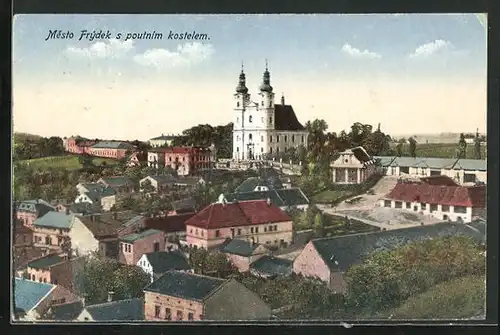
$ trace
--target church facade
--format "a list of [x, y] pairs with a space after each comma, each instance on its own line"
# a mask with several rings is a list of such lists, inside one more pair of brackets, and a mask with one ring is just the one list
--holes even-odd
[[291, 105], [287, 105], [283, 95], [280, 103], [275, 103], [275, 96], [270, 81], [270, 75], [267, 66], [263, 76], [263, 81], [259, 88], [258, 99], [252, 100], [246, 85], [246, 78], [243, 69], [240, 74], [238, 86], [234, 95], [233, 160], [259, 160], [277, 156], [290, 148], [302, 146], [307, 147], [308, 132], [303, 125], [299, 122]]

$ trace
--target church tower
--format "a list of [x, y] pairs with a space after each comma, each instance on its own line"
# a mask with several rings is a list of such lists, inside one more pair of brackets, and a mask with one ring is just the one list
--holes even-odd
[[259, 95], [260, 97], [259, 108], [264, 115], [264, 122], [262, 126], [263, 129], [272, 130], [274, 129], [274, 107], [274, 97], [273, 88], [270, 82], [270, 73], [268, 69], [267, 60], [266, 65], [265, 71], [263, 75], [263, 80], [259, 88], [260, 92]]
[[234, 94], [234, 110], [233, 133], [233, 159], [239, 160], [244, 158], [243, 155], [244, 142], [245, 116], [245, 110], [250, 98], [246, 84], [246, 77], [244, 72], [243, 63], [239, 77], [239, 81]]

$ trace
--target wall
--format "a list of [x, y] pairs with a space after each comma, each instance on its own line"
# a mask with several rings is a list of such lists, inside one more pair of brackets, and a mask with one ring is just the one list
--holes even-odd
[[110, 196], [109, 196], [101, 198], [101, 206], [103, 211], [110, 211], [112, 207], [116, 204], [116, 196], [114, 195]]
[[140, 240], [134, 242], [131, 248], [131, 252], [124, 252], [123, 248], [120, 244], [119, 258], [119, 262], [130, 265], [136, 265], [140, 258], [146, 253], [153, 252], [154, 250], [154, 243], [157, 242], [159, 243], [159, 251], [165, 251], [165, 235], [162, 231], [160, 233], [148, 236]]
[[[34, 239], [33, 238], [33, 231], [29, 230], [31, 231], [24, 231], [20, 232], [16, 231], [14, 242], [14, 245], [17, 246], [29, 245], [33, 244]], [[27, 228], [22, 228], [25, 229]]]
[[74, 292], [76, 288], [75, 286], [76, 284], [74, 281], [76, 276], [79, 271], [83, 271], [83, 259], [72, 259], [62, 263], [57, 264], [51, 267], [50, 271], [51, 273], [51, 278], [52, 282], [57, 284], [68, 289], [69, 290]]
[[23, 221], [24, 225], [28, 227], [30, 227], [32, 226], [34, 221], [36, 220], [37, 216], [35, 213], [33, 213], [17, 211], [16, 214], [16, 218]]
[[316, 277], [330, 285], [330, 270], [316, 250], [310, 241], [304, 248], [302, 252], [296, 258], [293, 263], [293, 272], [297, 274], [301, 274], [305, 277]]
[[[39, 227], [33, 226], [33, 239], [34, 245], [38, 247], [47, 248], [54, 251], [62, 251], [61, 247], [58, 240], [58, 236], [63, 238], [70, 235], [69, 230], [61, 229], [55, 229], [57, 228], [52, 229], [47, 227]], [[46, 244], [46, 237], [50, 237], [50, 244]]]
[[272, 313], [270, 307], [255, 293], [249, 290], [243, 285], [234, 280], [231, 280], [205, 300], [205, 320], [269, 320]]
[[[463, 220], [463, 222], [471, 222], [473, 215], [472, 208], [470, 207], [466, 208], [466, 213], [458, 213], [454, 212], [454, 206], [449, 206], [448, 210], [443, 210], [443, 205], [437, 205], [437, 208], [431, 212], [430, 204], [423, 204], [419, 202], [410, 202], [410, 208], [408, 208], [406, 202], [401, 202], [401, 208], [397, 209], [415, 212], [426, 215], [430, 215], [440, 220], [446, 220], [457, 221], [459, 218]], [[379, 206], [381, 207], [396, 208], [396, 203], [398, 201], [386, 199], [386, 200], [383, 199], [379, 201]], [[386, 206], [386, 201], [390, 201], [390, 207]]]
[[49, 269], [36, 269], [29, 267], [27, 267], [27, 271], [29, 276], [29, 280], [46, 283], [52, 283], [52, 281], [51, 274]]
[[[145, 300], [145, 321], [165, 321], [165, 309], [170, 307], [172, 320], [177, 320], [177, 311], [183, 311], [183, 320], [188, 320], [188, 313], [193, 313], [193, 318], [195, 322], [203, 319], [204, 310], [202, 302], [193, 301], [159, 294], [150, 292], [145, 292], [144, 296]], [[160, 317], [155, 316], [155, 306], [160, 306]]]
[[[234, 227], [234, 238], [245, 240], [251, 243], [252, 241], [256, 243], [273, 245], [274, 244], [279, 244], [281, 239], [289, 245], [293, 239], [293, 232], [292, 221], [287, 221], [285, 222], [281, 222], [249, 226]], [[197, 227], [187, 226], [186, 229], [186, 243], [205, 248], [210, 248], [223, 243], [226, 238], [233, 238], [231, 228], [225, 228], [205, 230]], [[268, 227], [277, 225], [277, 231], [269, 231]], [[219, 230], [220, 236], [216, 238], [216, 230]], [[238, 234], [238, 229], [241, 229], [241, 234]], [[256, 233], [256, 228], [258, 228], [258, 233]], [[196, 234], [196, 229], [198, 229], [198, 234]], [[201, 231], [203, 231], [203, 236], [201, 235]], [[265, 227], [267, 231], [263, 231]], [[252, 227], [254, 231], [252, 234]]]
[[85, 255], [91, 252], [99, 250], [99, 245], [98, 241], [94, 236], [90, 230], [76, 217], [73, 220], [73, 224], [72, 228], [70, 232], [71, 244], [73, 250], [77, 251], [79, 255]]
[[343, 294], [346, 293], [347, 289], [347, 284], [344, 280], [343, 273], [341, 272], [332, 271], [330, 276], [329, 285], [328, 285], [331, 290], [335, 293], [339, 293]]

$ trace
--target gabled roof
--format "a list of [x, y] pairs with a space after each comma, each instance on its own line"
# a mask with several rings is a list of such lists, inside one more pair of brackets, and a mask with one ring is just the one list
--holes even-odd
[[173, 270], [187, 270], [191, 269], [188, 261], [184, 255], [178, 252], [174, 251], [169, 252], [167, 251], [163, 251], [161, 252], [154, 252], [145, 254], [145, 256], [152, 267], [155, 274], [162, 274], [168, 271]]
[[356, 159], [362, 163], [365, 163], [370, 161], [373, 159], [366, 151], [363, 147], [359, 146], [347, 150], [346, 152], [352, 152]]
[[433, 185], [422, 183], [409, 183], [399, 182], [386, 197], [388, 199], [392, 199], [402, 201], [413, 202], [413, 201], [432, 204], [437, 204], [453, 206], [476, 207], [482, 208], [485, 207], [486, 201], [486, 188], [483, 186], [465, 187], [461, 186], [449, 186]]
[[101, 177], [98, 182], [100, 182], [104, 183], [110, 187], [112, 188], [115, 187], [129, 186], [134, 185], [134, 181], [128, 177], [124, 176], [113, 176], [111, 177]]
[[186, 225], [194, 226], [207, 229], [214, 229], [228, 227], [263, 224], [267, 223], [291, 221], [292, 219], [284, 212], [280, 208], [273, 204], [268, 204], [266, 200], [256, 200], [252, 201], [247, 201], [223, 204], [219, 203], [212, 204], [206, 207], [191, 218], [186, 221]]
[[235, 193], [250, 192], [254, 191], [257, 186], [265, 186], [270, 189], [279, 189], [284, 188], [279, 178], [271, 177], [267, 178], [253, 177], [248, 178], [241, 184], [235, 189]]
[[132, 149], [135, 147], [131, 144], [126, 142], [118, 141], [100, 141], [93, 145], [92, 144], [92, 148], [101, 149]]
[[146, 218], [144, 225], [147, 228], [160, 230], [164, 232], [164, 233], [185, 232], [186, 228], [185, 222], [196, 214], [193, 211], [192, 213], [185, 213], [174, 215], [170, 215], [162, 217]]
[[83, 309], [83, 304], [81, 300], [78, 300], [73, 302], [63, 304], [53, 305], [50, 308], [51, 313], [50, 314], [50, 319], [58, 321], [72, 321], [76, 319]]
[[279, 276], [287, 276], [291, 274], [293, 270], [293, 261], [266, 255], [260, 258], [254, 262], [250, 264], [250, 271], [262, 276], [268, 277]]
[[222, 286], [227, 281], [222, 279], [178, 271], [168, 271], [144, 289], [145, 292], [149, 292], [190, 300], [202, 301]]
[[301, 130], [305, 131], [305, 127], [299, 122], [295, 113], [291, 105], [287, 105], [275, 104], [275, 118], [274, 122], [275, 126], [275, 130], [282, 131], [301, 131]]
[[238, 239], [232, 239], [226, 244], [221, 248], [221, 252], [229, 254], [240, 255], [238, 256], [248, 257], [252, 255], [259, 245], [255, 244], [256, 245], [253, 245], [246, 241]]
[[412, 242], [434, 238], [459, 235], [468, 236], [479, 242], [484, 242], [486, 238], [485, 234], [462, 223], [444, 222], [428, 225], [368, 233], [364, 233], [312, 240], [311, 243], [324, 261], [331, 270], [345, 271], [351, 266], [361, 262], [372, 253], [378, 251], [386, 251], [391, 250]]
[[459, 159], [456, 164], [455, 163], [454, 169], [459, 169], [475, 171], [475, 170], [482, 171], [487, 171], [487, 161], [485, 160], [464, 159]]
[[298, 188], [289, 188], [287, 189], [276, 189], [265, 191], [257, 191], [236, 193], [224, 194], [224, 196], [228, 202], [240, 201], [261, 200], [265, 200], [270, 199], [272, 203], [279, 207], [283, 207], [290, 206], [290, 207], [309, 204], [309, 201], [302, 191]]
[[148, 229], [138, 233], [134, 233], [123, 236], [119, 239], [122, 241], [132, 243], [150, 236], [158, 234], [163, 233], [162, 231], [154, 229]]
[[57, 254], [51, 254], [44, 257], [37, 259], [34, 260], [28, 263], [28, 267], [35, 269], [48, 269], [52, 266], [63, 262], [66, 261], [66, 258]]
[[137, 215], [133, 213], [127, 212], [122, 213], [114, 213], [110, 214], [104, 213], [96, 215], [92, 215], [84, 216], [77, 217], [91, 232], [96, 238], [104, 237], [113, 236], [119, 231], [128, 225], [130, 225], [130, 220], [131, 220], [137, 217]]
[[87, 306], [85, 309], [90, 315], [94, 321], [144, 321], [144, 299], [139, 299], [130, 299], [115, 301], [99, 304]]
[[38, 282], [25, 279], [15, 278], [13, 290], [14, 297], [15, 303], [15, 308], [16, 312], [22, 312], [27, 313], [38, 305], [56, 286], [51, 284], [43, 283]]
[[42, 217], [35, 220], [32, 226], [39, 227], [47, 227], [57, 229], [71, 229], [72, 225], [73, 216], [58, 212], [54, 212], [50, 211]]

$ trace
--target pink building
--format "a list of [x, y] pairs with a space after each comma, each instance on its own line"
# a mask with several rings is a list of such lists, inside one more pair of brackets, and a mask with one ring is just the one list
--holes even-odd
[[136, 265], [142, 256], [147, 253], [162, 251], [165, 251], [165, 235], [162, 231], [154, 229], [148, 229], [138, 233], [134, 233], [120, 237], [119, 254], [119, 261], [124, 264], [132, 265]]
[[162, 151], [165, 153], [165, 166], [170, 167], [176, 171], [177, 171], [178, 175], [191, 175], [202, 169], [210, 168], [214, 164], [212, 152], [209, 148], [193, 147], [174, 147], [170, 148], [166, 148]]
[[36, 199], [34, 200], [30, 200], [22, 201], [17, 204], [16, 211], [16, 218], [22, 221], [25, 226], [31, 227], [35, 220], [42, 217], [47, 213], [51, 211], [56, 211], [56, 208], [47, 202], [41, 199]]
[[291, 244], [293, 237], [293, 233], [292, 220], [290, 216], [269, 201], [263, 200], [255, 200], [230, 203], [215, 203], [208, 206], [186, 221], [186, 241], [189, 246], [208, 249], [221, 245], [227, 238], [245, 240], [251, 244], [277, 245], [275, 246]]

